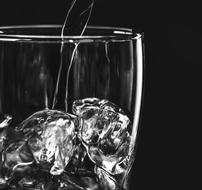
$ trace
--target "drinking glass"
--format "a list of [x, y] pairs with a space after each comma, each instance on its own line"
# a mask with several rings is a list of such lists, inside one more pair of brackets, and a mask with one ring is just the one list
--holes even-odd
[[14, 26], [0, 27], [0, 155], [0, 189], [6, 188], [15, 189], [103, 189], [112, 190], [129, 189], [130, 183], [130, 173], [135, 157], [137, 134], [141, 109], [143, 78], [143, 35], [131, 29], [110, 27], [98, 27], [88, 26], [83, 36], [60, 36], [61, 25], [29, 25], [27, 26]]

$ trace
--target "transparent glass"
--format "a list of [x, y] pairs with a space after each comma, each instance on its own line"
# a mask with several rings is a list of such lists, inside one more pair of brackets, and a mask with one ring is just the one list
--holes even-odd
[[94, 190], [101, 189], [112, 190], [129, 189], [130, 183], [130, 170], [135, 158], [136, 142], [141, 106], [143, 78], [143, 35], [127, 28], [99, 27], [87, 27], [84, 36], [66, 36], [62, 39], [60, 35], [61, 25], [35, 25], [33, 26], [20, 26], [0, 27], [0, 159], [0, 189], [56, 189], [61, 190], [68, 189], [85, 189]]

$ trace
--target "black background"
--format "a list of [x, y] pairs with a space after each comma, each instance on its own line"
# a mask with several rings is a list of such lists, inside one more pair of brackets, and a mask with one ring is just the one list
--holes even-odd
[[[199, 170], [198, 157], [201, 148], [197, 150], [200, 138], [200, 125], [199, 115], [201, 108], [199, 102], [200, 98], [200, 81], [202, 58], [202, 19], [200, 7], [193, 1], [178, 3], [171, 1], [165, 1], [157, 2], [153, 1], [119, 0], [96, 0], [96, 4], [94, 8], [90, 22], [91, 25], [119, 26], [123, 27], [136, 28], [144, 32], [145, 40], [145, 88], [144, 99], [136, 160], [133, 170], [132, 183], [131, 190], [142, 190], [153, 189], [157, 190], [172, 189], [195, 189], [200, 173], [196, 172]], [[67, 5], [67, 0], [1, 0], [0, 9], [0, 25], [25, 24], [42, 24], [46, 23], [55, 24], [62, 24], [65, 17]]]

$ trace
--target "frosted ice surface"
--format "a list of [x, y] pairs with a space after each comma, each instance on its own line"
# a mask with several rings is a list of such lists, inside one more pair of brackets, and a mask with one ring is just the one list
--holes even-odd
[[20, 124], [18, 130], [23, 132], [25, 136], [28, 140], [28, 145], [35, 159], [36, 163], [41, 165], [45, 169], [50, 170], [51, 175], [60, 175], [70, 160], [73, 154], [75, 147], [75, 134], [74, 117], [71, 115], [60, 111], [52, 110], [44, 110], [39, 112], [35, 113]]
[[79, 131], [79, 136], [83, 142], [87, 149], [88, 154], [90, 158], [93, 162], [107, 171], [113, 174], [117, 174], [121, 170], [116, 170], [116, 165], [121, 163], [128, 154], [130, 141], [130, 136], [128, 132], [128, 126], [130, 122], [129, 118], [124, 114], [123, 110], [114, 104], [106, 100], [100, 100], [96, 98], [85, 98], [87, 99], [78, 100], [73, 103], [73, 107], [72, 109], [74, 114], [78, 115], [80, 124]]

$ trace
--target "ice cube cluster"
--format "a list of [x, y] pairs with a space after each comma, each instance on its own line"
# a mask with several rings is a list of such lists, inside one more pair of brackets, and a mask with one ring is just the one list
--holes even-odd
[[12, 118], [11, 116], [0, 114], [0, 189], [13, 189], [46, 190], [56, 189], [61, 190], [97, 190], [101, 189], [105, 190], [121, 190], [121, 184], [117, 181], [116, 176], [123, 174], [127, 167], [129, 156], [130, 135], [128, 131], [130, 121], [123, 110], [108, 100], [101, 100], [97, 98], [88, 98], [84, 99], [73, 101], [72, 114], [57, 110], [52, 110], [48, 109], [37, 112], [30, 116], [17, 126], [10, 125]]
[[123, 159], [127, 157], [130, 140], [130, 136], [127, 130], [127, 128], [130, 122], [129, 118], [125, 115], [123, 111], [114, 104], [106, 100], [100, 100], [96, 98], [91, 99], [86, 99], [75, 101], [73, 105], [73, 113], [78, 116], [79, 120], [79, 137], [83, 143], [87, 150], [90, 159], [97, 165], [101, 167], [111, 174], [117, 174], [122, 171], [116, 169], [117, 164], [124, 160]]

